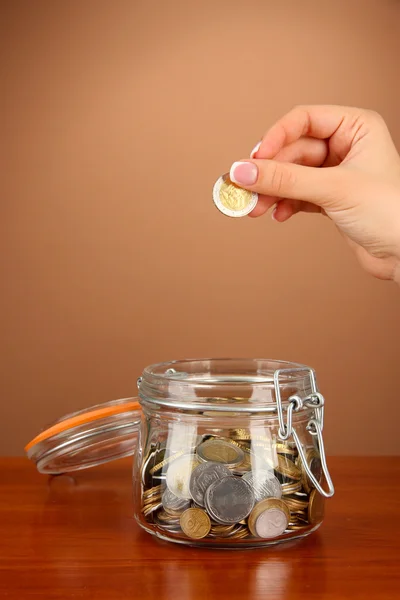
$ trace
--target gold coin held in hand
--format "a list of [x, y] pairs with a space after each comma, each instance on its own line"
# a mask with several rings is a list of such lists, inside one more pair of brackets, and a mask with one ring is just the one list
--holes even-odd
[[193, 539], [202, 539], [209, 534], [211, 527], [211, 522], [209, 517], [205, 511], [199, 508], [189, 508], [180, 516], [180, 524], [183, 532], [189, 537]]
[[256, 206], [258, 199], [258, 194], [242, 188], [233, 183], [230, 179], [228, 174], [223, 174], [216, 182], [213, 189], [213, 199], [216, 206], [223, 214], [232, 217], [242, 217], [250, 213]]

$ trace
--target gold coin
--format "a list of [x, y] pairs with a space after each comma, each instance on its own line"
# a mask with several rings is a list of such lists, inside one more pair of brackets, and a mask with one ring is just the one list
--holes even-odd
[[250, 454], [245, 454], [243, 460], [239, 465], [235, 466], [232, 470], [236, 475], [241, 475], [245, 473], [246, 473], [252, 469], [252, 458]]
[[263, 500], [262, 500], [255, 505], [249, 516], [248, 521], [248, 527], [254, 536], [259, 537], [256, 528], [256, 522], [260, 515], [266, 511], [273, 509], [277, 509], [283, 512], [286, 517], [289, 523], [291, 516], [289, 508], [283, 500], [274, 498], [268, 498]]
[[311, 492], [310, 496], [308, 510], [308, 519], [311, 524], [319, 523], [323, 520], [324, 514], [324, 499], [322, 495], [315, 489]]
[[234, 524], [230, 525], [214, 525], [211, 527], [209, 535], [213, 537], [226, 537], [234, 530], [235, 526]]
[[180, 516], [180, 524], [183, 532], [189, 537], [193, 539], [202, 539], [209, 534], [211, 527], [211, 522], [209, 517], [205, 511], [199, 508], [189, 508]]
[[248, 429], [238, 428], [230, 430], [229, 434], [232, 439], [239, 440], [246, 440], [250, 439], [250, 432]]
[[211, 532], [214, 533], [226, 533], [231, 531], [235, 528], [235, 524], [227, 525], [218, 524], [218, 525], [213, 524], [211, 527]]
[[242, 450], [236, 446], [222, 440], [214, 439], [203, 443], [197, 447], [196, 453], [200, 460], [205, 461], [219, 462], [228, 466], [238, 466], [244, 459], [244, 454]]
[[217, 405], [230, 404], [230, 399], [225, 397], [205, 397], [201, 399], [206, 403], [210, 405], [215, 404]]
[[306, 513], [306, 512], [302, 513], [296, 513], [296, 516], [299, 522], [303, 523], [308, 524], [308, 517]]
[[249, 536], [250, 534], [250, 532], [248, 528], [246, 527], [241, 527], [234, 531], [229, 537], [231, 539], [243, 539]]
[[234, 445], [239, 448], [248, 455], [251, 454], [251, 450], [245, 443], [241, 441], [237, 441], [233, 439], [227, 438], [225, 438], [227, 442]]
[[151, 497], [143, 500], [143, 505], [144, 507], [149, 506], [153, 504], [159, 503], [161, 500], [162, 496], [161, 494], [157, 494], [157, 495]]
[[296, 465], [296, 464], [289, 459], [279, 454], [278, 453], [277, 459], [278, 457], [278, 465], [274, 466], [275, 471], [280, 474], [291, 479], [300, 480], [302, 475], [301, 471]]
[[165, 486], [161, 484], [158, 485], [153, 487], [143, 492], [143, 498], [148, 498], [158, 494], [162, 492], [162, 490]]
[[280, 441], [275, 442], [275, 448], [277, 453], [282, 454], [294, 456], [297, 456], [298, 453], [296, 448], [294, 445]]
[[302, 485], [301, 481], [293, 481], [295, 482], [285, 483], [281, 484], [282, 489], [282, 493], [284, 496], [293, 494], [294, 493], [298, 492], [302, 489]]
[[165, 466], [169, 464], [184, 454], [183, 450], [179, 451], [160, 462], [150, 469], [149, 473], [152, 475], [161, 469]]
[[142, 511], [145, 517], [149, 515], [156, 510], [161, 507], [162, 507], [162, 505], [161, 501], [160, 501], [142, 507]]
[[213, 199], [216, 206], [223, 214], [232, 217], [242, 217], [250, 213], [256, 206], [258, 198], [258, 194], [244, 189], [238, 186], [231, 181], [228, 174], [224, 174], [216, 182], [213, 189]]
[[176, 516], [176, 517], [169, 515], [165, 510], [161, 510], [161, 511], [157, 513], [157, 519], [162, 522], [173, 524], [179, 524], [180, 522], [180, 516]]
[[308, 501], [295, 498], [291, 497], [285, 497], [285, 501], [291, 512], [302, 511], [308, 508]]

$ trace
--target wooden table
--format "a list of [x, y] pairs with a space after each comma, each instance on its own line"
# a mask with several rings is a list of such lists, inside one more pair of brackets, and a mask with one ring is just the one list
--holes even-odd
[[185, 600], [244, 599], [258, 600], [325, 599], [376, 599], [389, 600], [400, 598], [400, 458], [331, 458], [329, 462], [336, 489], [336, 496], [327, 502], [326, 519], [320, 530], [304, 540], [266, 549], [239, 551], [221, 551], [197, 549], [161, 542], [139, 529], [132, 517], [131, 460], [123, 460], [79, 473], [73, 477], [64, 476], [51, 479], [37, 473], [34, 466], [22, 458], [0, 459], [0, 598], [23, 600], [27, 598], [112, 600], [129, 599]]

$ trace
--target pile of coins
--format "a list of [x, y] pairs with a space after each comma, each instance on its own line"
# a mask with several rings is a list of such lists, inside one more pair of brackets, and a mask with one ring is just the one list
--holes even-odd
[[[189, 449], [167, 452], [167, 444], [152, 447], [142, 467], [142, 513], [146, 521], [166, 536], [196, 540], [226, 540], [259, 539], [270, 540], [289, 535], [305, 533], [323, 520], [324, 499], [313, 486], [307, 475], [296, 447], [293, 443], [254, 436], [247, 429], [232, 429], [218, 435], [207, 433], [197, 436], [196, 443]], [[314, 447], [306, 449], [307, 462], [314, 476], [319, 481], [323, 480], [320, 457]]]

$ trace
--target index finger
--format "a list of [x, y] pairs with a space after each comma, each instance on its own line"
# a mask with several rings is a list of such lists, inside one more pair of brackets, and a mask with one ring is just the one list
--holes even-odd
[[346, 117], [353, 117], [360, 114], [362, 110], [351, 107], [345, 107], [333, 105], [312, 105], [308, 106], [299, 106], [293, 109], [273, 125], [264, 136], [259, 149], [256, 154], [258, 159], [272, 159], [283, 147], [296, 141], [302, 137], [312, 137], [320, 139], [327, 139], [333, 136], [342, 124]]

